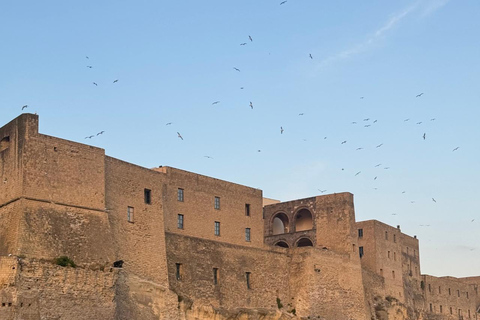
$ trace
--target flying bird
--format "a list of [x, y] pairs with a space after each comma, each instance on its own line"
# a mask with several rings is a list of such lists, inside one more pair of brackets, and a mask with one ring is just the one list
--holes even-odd
[[309, 54], [309, 56], [312, 60], [313, 58], [312, 54]]
[[94, 135], [89, 136], [85, 137], [85, 139], [90, 139], [94, 137]]
[[216, 101], [211, 104], [214, 105], [220, 103], [220, 101]]
[[361, 98], [360, 96], [360, 99], [364, 99], [363, 95]]
[[283, 1], [279, 4], [281, 5], [285, 4], [287, 1], [285, 1], [287, 0]]
[[377, 176], [375, 176], [374, 179], [375, 181], [377, 178]]
[[96, 134], [97, 136], [102, 134], [106, 131], [102, 131]]
[[248, 43], [242, 43], [239, 45], [243, 46], [247, 44]]
[[28, 108], [28, 105], [24, 105], [23, 107], [22, 105], [22, 110], [25, 110], [23, 109]]
[[248, 36], [250, 41], [253, 42], [253, 40], [251, 36], [250, 35]]
[[417, 95], [416, 96], [417, 98], [422, 96], [424, 93], [423, 92]]
[[244, 89], [244, 87], [240, 87], [240, 89]]
[[433, 118], [431, 119], [429, 120], [431, 121], [435, 121], [437, 119]]
[[304, 115], [304, 113], [300, 113], [297, 115], [302, 116]]
[[171, 122], [167, 123], [165, 124], [167, 125], [171, 125], [173, 123]]
[[89, 65], [85, 67], [92, 69], [90, 68], [92, 68], [94, 67]]
[[346, 139], [345, 141], [342, 141], [341, 144], [343, 144], [347, 143]]
[[436, 203], [437, 201], [433, 198], [432, 197], [432, 201]]
[[253, 108], [253, 104], [254, 103], [250, 102], [250, 106], [252, 110], [254, 107]]
[[370, 127], [371, 125], [369, 123], [368, 125], [364, 125], [364, 127]]
[[367, 118], [363, 119], [363, 121], [369, 121], [370, 119], [371, 118]]
[[381, 164], [377, 164], [377, 165], [374, 166], [377, 167], [381, 166]]
[[355, 176], [357, 176], [362, 172], [360, 171], [356, 173]]
[[418, 122], [415, 124], [419, 125], [423, 123], [422, 122]]
[[402, 194], [405, 194], [406, 192], [407, 191], [402, 191]]
[[280, 128], [281, 134], [283, 134], [284, 130], [282, 126]]
[[209, 159], [213, 159], [213, 157], [209, 156], [204, 156], [204, 157]]
[[364, 148], [360, 147], [355, 150], [362, 150]]
[[383, 144], [384, 143], [377, 145], [376, 148], [378, 148], [382, 146]]
[[117, 79], [112, 82], [115, 83], [116, 83], [120, 80]]
[[403, 121], [406, 122], [410, 120], [410, 118], [408, 118]]
[[350, 124], [357, 124], [357, 122], [353, 122]]
[[389, 169], [391, 168], [389, 167], [384, 167], [384, 169], [388, 170]]
[[322, 192], [320, 193], [324, 193], [328, 190], [322, 190], [318, 189], [318, 191]]
[[182, 140], [183, 140], [183, 138], [179, 132], [177, 132], [177, 136]]
[[375, 123], [379, 120], [374, 120], [373, 123]]
[[258, 148], [257, 152], [261, 152], [260, 148], [259, 150]]
[[86, 55], [86, 59], [89, 59], [88, 55], [87, 57]]
[[94, 82], [92, 83], [96, 86], [98, 86], [98, 84]]
[[459, 149], [459, 147], [457, 147], [452, 150], [453, 151], [455, 151]]
[[235, 67], [233, 67], [236, 71], [240, 72], [240, 69], [239, 69]]
[[426, 138], [426, 133], [424, 133], [423, 136], [423, 140], [427, 139]]

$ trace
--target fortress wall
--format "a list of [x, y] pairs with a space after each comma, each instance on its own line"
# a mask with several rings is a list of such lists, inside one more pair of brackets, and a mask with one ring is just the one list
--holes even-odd
[[[46, 262], [21, 259], [17, 265], [19, 270], [14, 287], [0, 288], [0, 296], [6, 307], [0, 307], [0, 318], [8, 320], [12, 319], [38, 320], [43, 319], [77, 319], [81, 320], [100, 319], [113, 319], [114, 311], [114, 289], [116, 278], [116, 271], [112, 272], [108, 269], [104, 271], [76, 268], [66, 268], [55, 265], [50, 262]], [[4, 258], [2, 256], [0, 263], [1, 265]]]
[[[278, 309], [277, 298], [282, 305], [283, 310], [294, 308], [289, 292], [289, 277], [290, 271], [289, 258], [286, 253], [287, 249], [282, 248], [267, 250], [234, 245], [204, 239], [178, 235], [173, 233], [166, 233], [167, 255], [170, 285], [173, 291], [177, 293], [181, 300], [194, 300], [196, 304], [211, 305], [217, 309], [260, 308], [274, 310]], [[214, 284], [214, 268], [218, 268], [218, 283]], [[247, 286], [246, 272], [250, 272], [250, 290]], [[177, 280], [177, 268], [176, 264], [180, 264], [180, 274]]]
[[[263, 199], [261, 190], [169, 167], [163, 167], [154, 169], [166, 175], [163, 198], [165, 217], [165, 230], [168, 232], [245, 246], [261, 248], [264, 242], [263, 235]], [[182, 214], [184, 218], [184, 229], [178, 229], [178, 214]], [[214, 232], [215, 228], [215, 221], [220, 222], [220, 235], [216, 236]], [[178, 201], [178, 188], [183, 189], [184, 201]], [[220, 209], [214, 208], [215, 197], [220, 197]], [[246, 240], [246, 228], [250, 228], [250, 241]], [[245, 212], [248, 203], [250, 210], [249, 217]]]
[[19, 247], [18, 243], [21, 232], [20, 230], [21, 222], [23, 215], [20, 209], [21, 207], [18, 201], [0, 207], [0, 255], [19, 254]]
[[15, 283], [15, 278], [18, 270], [17, 265], [17, 257], [15, 256], [0, 256], [0, 288], [3, 288], [11, 285]]
[[366, 319], [366, 304], [362, 279], [362, 272], [360, 264], [351, 260], [349, 254], [339, 254], [330, 250], [307, 247], [295, 248], [291, 250], [290, 279], [291, 294], [294, 299], [297, 315], [301, 317], [332, 319]]
[[475, 289], [475, 285], [466, 283], [460, 279], [452, 277], [436, 277], [428, 275], [423, 275], [424, 290], [425, 302], [424, 310], [431, 316], [440, 315], [444, 317], [443, 319], [458, 319], [460, 315], [465, 319], [475, 319], [475, 311], [478, 306], [476, 302], [477, 297]]

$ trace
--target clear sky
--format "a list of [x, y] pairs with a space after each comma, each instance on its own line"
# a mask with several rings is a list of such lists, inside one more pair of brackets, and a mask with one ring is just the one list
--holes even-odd
[[[476, 198], [480, 190], [480, 87], [480, 2], [471, 0], [328, 1], [310, 0], [282, 0], [192, 1], [41, 1], [26, 0], [0, 2], [0, 124], [4, 124], [23, 112], [39, 113], [42, 133], [104, 148], [108, 155], [146, 167], [166, 165], [262, 189], [265, 196], [283, 201], [336, 192], [354, 193], [357, 220], [377, 219], [394, 226], [401, 225], [402, 231], [420, 238], [422, 273], [459, 276], [480, 275], [480, 212]], [[101, 131], [106, 132], [91, 139], [84, 139]]]

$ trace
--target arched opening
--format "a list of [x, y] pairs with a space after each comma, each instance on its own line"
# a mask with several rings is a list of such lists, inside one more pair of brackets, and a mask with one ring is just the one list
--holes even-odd
[[0, 152], [6, 150], [8, 148], [10, 144], [10, 140], [9, 136], [7, 136], [3, 138], [2, 139], [0, 142]]
[[313, 244], [311, 240], [307, 238], [301, 238], [301, 239], [297, 241], [297, 247], [300, 247], [313, 246]]
[[289, 231], [289, 221], [287, 215], [284, 213], [279, 213], [274, 216], [272, 227], [273, 235], [283, 234], [284, 233], [288, 233]]
[[297, 212], [297, 213], [295, 217], [295, 231], [298, 232], [298, 231], [311, 230], [313, 227], [313, 220], [311, 212], [307, 209], [302, 209]]
[[285, 248], [289, 248], [288, 244], [284, 241], [277, 241], [279, 242], [275, 243], [275, 246], [277, 246]]

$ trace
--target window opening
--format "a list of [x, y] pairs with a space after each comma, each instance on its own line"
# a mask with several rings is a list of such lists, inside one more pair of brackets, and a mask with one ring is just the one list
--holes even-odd
[[144, 200], [146, 204], [151, 204], [151, 190], [147, 189], [144, 189]]
[[180, 188], [178, 188], [177, 193], [177, 201], [184, 202], [184, 189]]
[[129, 222], [133, 223], [134, 221], [134, 207], [130, 207], [130, 205], [127, 210], [127, 216], [128, 222]]
[[220, 209], [220, 197], [215, 197], [214, 204], [214, 208], [218, 210]]
[[220, 236], [220, 222], [216, 221], [215, 222], [215, 236]]
[[245, 231], [245, 240], [248, 242], [250, 242], [251, 230], [250, 228], [246, 228]]
[[245, 204], [245, 214], [246, 216], [250, 216], [250, 204]]
[[184, 229], [184, 215], [182, 214], [178, 214], [178, 218], [177, 225], [178, 229]]

